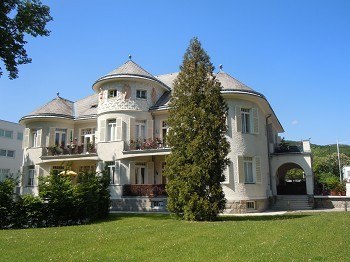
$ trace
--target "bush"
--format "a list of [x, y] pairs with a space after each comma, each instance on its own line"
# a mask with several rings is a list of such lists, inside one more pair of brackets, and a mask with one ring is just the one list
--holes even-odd
[[14, 189], [16, 185], [17, 184], [15, 180], [11, 178], [7, 178], [2, 182], [0, 182], [0, 228], [4, 228], [8, 227], [12, 224], [12, 220], [13, 216], [15, 202], [14, 201]]
[[43, 200], [39, 197], [30, 195], [23, 195], [25, 196], [20, 196], [16, 202], [15, 207], [15, 215], [13, 219], [13, 223], [14, 223], [13, 227], [19, 228], [28, 227], [41, 227], [46, 226], [47, 216]]

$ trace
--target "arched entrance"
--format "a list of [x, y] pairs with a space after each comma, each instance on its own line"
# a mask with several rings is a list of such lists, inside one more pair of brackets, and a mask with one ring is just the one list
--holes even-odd
[[290, 162], [282, 164], [277, 170], [276, 175], [276, 179], [277, 195], [307, 195], [306, 184], [306, 179], [305, 172], [301, 166], [295, 163]]

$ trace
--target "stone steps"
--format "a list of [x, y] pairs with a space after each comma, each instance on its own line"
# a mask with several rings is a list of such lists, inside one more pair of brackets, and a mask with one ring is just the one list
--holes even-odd
[[279, 195], [278, 194], [276, 203], [273, 205], [272, 209], [275, 210], [285, 210], [289, 211], [296, 210], [309, 210], [313, 209], [313, 204], [309, 203], [308, 196], [304, 195]]

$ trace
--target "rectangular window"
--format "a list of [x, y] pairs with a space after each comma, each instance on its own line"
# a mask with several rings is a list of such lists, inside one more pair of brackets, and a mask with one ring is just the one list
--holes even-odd
[[7, 150], [4, 149], [0, 149], [0, 156], [6, 156], [7, 154]]
[[251, 210], [255, 209], [255, 201], [247, 201], [246, 204], [246, 208]]
[[33, 165], [29, 166], [28, 165], [27, 181], [27, 186], [34, 186], [35, 172], [35, 166]]
[[17, 135], [17, 139], [19, 140], [23, 140], [23, 133], [22, 132], [18, 132]]
[[93, 166], [80, 166], [79, 169], [79, 173], [85, 173], [96, 172], [96, 165], [91, 165]]
[[136, 90], [136, 98], [143, 99], [147, 99], [147, 91], [145, 90]]
[[3, 182], [6, 178], [10, 176], [10, 169], [0, 169], [0, 182]]
[[244, 157], [243, 163], [244, 165], [244, 169], [245, 183], [255, 183], [254, 179], [253, 168], [253, 158], [251, 157]]
[[142, 140], [146, 139], [146, 121], [144, 120], [138, 120], [137, 122], [136, 120], [135, 129], [135, 136], [137, 139], [141, 139]]
[[7, 157], [14, 158], [15, 154], [15, 151], [11, 150], [7, 150]]
[[31, 138], [30, 136], [31, 143], [31, 147], [37, 147], [38, 145], [38, 130], [33, 130], [31, 133]]
[[116, 139], [116, 119], [112, 119], [108, 120], [108, 141], [115, 141]]
[[106, 162], [108, 168], [108, 172], [110, 177], [110, 184], [115, 185], [119, 185], [120, 183], [120, 164], [119, 160], [118, 162], [109, 161], [111, 162]]
[[13, 138], [13, 131], [8, 130], [0, 129], [0, 137]]
[[4, 129], [0, 129], [0, 137], [4, 137], [5, 135], [5, 130]]
[[57, 175], [58, 174], [65, 169], [64, 166], [52, 166], [51, 170], [53, 174]]
[[241, 108], [241, 113], [242, 129], [242, 133], [249, 133], [251, 132], [250, 119], [250, 109], [245, 108]]
[[135, 184], [145, 184], [146, 182], [146, 164], [144, 163], [136, 163], [135, 168]]
[[67, 129], [62, 129], [56, 128], [55, 133], [55, 145], [58, 146], [65, 146], [66, 144], [67, 138], [66, 140], [67, 136]]
[[109, 90], [108, 93], [108, 98], [118, 97], [117, 96], [118, 93], [117, 90]]

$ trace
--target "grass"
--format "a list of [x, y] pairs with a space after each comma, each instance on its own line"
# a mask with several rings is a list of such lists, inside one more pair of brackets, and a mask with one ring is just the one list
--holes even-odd
[[222, 217], [220, 222], [189, 222], [176, 220], [167, 215], [155, 214], [136, 215], [132, 214], [111, 214], [108, 220], [90, 225], [52, 228], [13, 230], [0, 230], [0, 261], [350, 261], [350, 213], [339, 212], [329, 213], [304, 213], [270, 217]]

